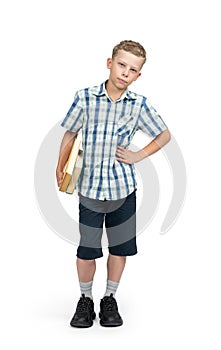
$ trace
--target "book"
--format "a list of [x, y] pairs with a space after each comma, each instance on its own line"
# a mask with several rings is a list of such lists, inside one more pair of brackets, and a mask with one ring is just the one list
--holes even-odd
[[73, 193], [76, 187], [77, 182], [81, 172], [83, 163], [83, 151], [79, 149], [79, 151], [74, 168], [71, 178], [66, 190], [66, 193], [71, 194]]
[[75, 139], [71, 150], [66, 164], [64, 169], [64, 173], [61, 185], [59, 189], [61, 192], [65, 192], [71, 194], [73, 193], [77, 183], [79, 177], [81, 172], [83, 161], [82, 141], [80, 138], [76, 137]]

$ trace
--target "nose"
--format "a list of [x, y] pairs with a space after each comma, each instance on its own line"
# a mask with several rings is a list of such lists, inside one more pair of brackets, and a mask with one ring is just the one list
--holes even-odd
[[128, 77], [129, 72], [129, 68], [125, 68], [123, 72], [123, 76]]

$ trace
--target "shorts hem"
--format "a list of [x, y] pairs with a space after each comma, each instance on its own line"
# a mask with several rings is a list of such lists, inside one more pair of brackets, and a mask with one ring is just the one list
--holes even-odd
[[86, 257], [80, 256], [77, 254], [76, 253], [77, 258], [84, 260], [93, 260], [103, 257], [103, 254], [99, 256], [91, 257]]
[[138, 252], [138, 251], [131, 253], [117, 253], [111, 252], [109, 249], [109, 254], [116, 256], [133, 256], [139, 253]]

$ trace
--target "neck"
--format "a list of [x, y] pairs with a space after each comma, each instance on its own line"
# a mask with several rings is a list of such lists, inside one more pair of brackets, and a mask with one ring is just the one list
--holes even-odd
[[125, 89], [119, 89], [113, 85], [113, 84], [110, 80], [110, 78], [107, 82], [105, 87], [106, 87], [107, 92], [109, 96], [112, 100], [113, 101], [115, 101], [122, 96], [122, 94], [127, 90]]

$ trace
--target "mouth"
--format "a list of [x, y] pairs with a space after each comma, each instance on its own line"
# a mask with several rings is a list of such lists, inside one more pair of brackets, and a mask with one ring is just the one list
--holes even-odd
[[118, 78], [118, 80], [120, 83], [125, 85], [126, 83], [127, 85], [127, 81], [126, 81], [122, 79]]

